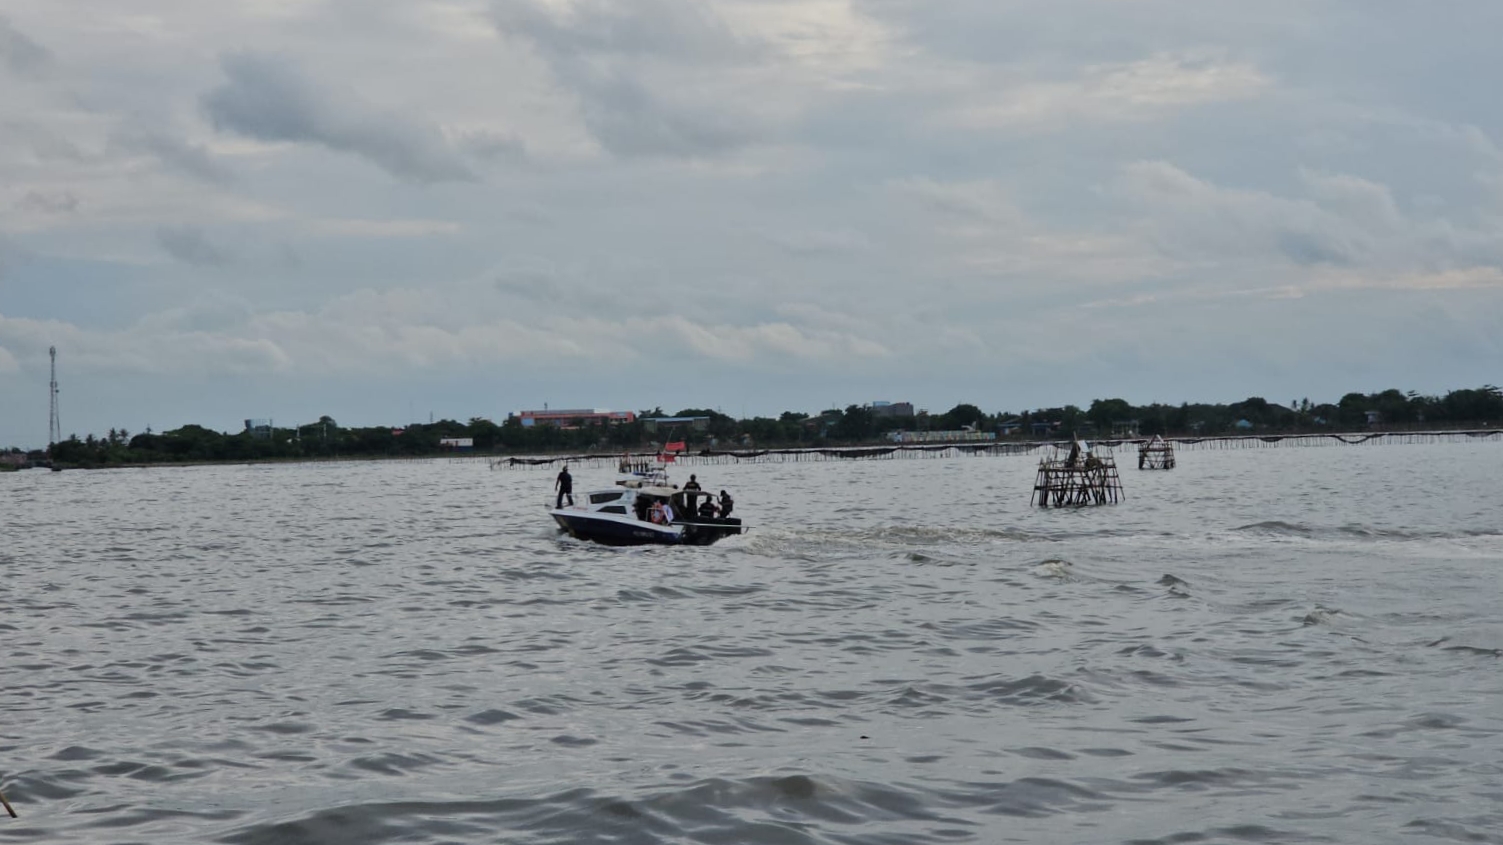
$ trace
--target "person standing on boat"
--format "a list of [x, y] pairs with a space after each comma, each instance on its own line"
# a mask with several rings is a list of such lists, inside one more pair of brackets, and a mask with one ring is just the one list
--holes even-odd
[[568, 502], [571, 507], [575, 504], [572, 494], [572, 477], [569, 472], [567, 465], [564, 465], [555, 482], [555, 488], [557, 492], [555, 509], [561, 508], [565, 497], [568, 497]]
[[698, 491], [702, 489], [701, 486], [697, 481], [697, 475], [691, 474], [689, 481], [683, 485], [683, 489], [686, 491]]
[[725, 490], [721, 490], [719, 500], [720, 518], [725, 518], [729, 516], [735, 503], [729, 493]]

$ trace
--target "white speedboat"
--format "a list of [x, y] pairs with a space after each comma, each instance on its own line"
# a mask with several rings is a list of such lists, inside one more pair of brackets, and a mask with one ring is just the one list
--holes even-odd
[[[682, 490], [669, 482], [665, 470], [624, 473], [613, 488], [584, 492], [575, 505], [550, 509], [550, 515], [562, 530], [577, 538], [612, 545], [682, 544], [691, 545], [708, 545], [724, 537], [745, 532], [740, 518], [699, 516], [700, 506], [708, 499], [714, 501], [713, 494], [699, 490]], [[662, 507], [669, 509], [671, 517], [658, 516]]]

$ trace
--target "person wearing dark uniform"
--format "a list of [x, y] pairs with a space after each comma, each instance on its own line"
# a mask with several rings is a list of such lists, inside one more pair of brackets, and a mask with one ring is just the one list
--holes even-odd
[[713, 519], [716, 515], [716, 508], [713, 496], [707, 496], [700, 504], [698, 510], [698, 516], [707, 519]]
[[570, 506], [574, 506], [574, 500], [572, 494], [572, 477], [569, 472], [566, 464], [557, 477], [555, 484], [555, 488], [557, 492], [556, 503], [555, 508], [562, 508], [565, 497], [567, 497]]
[[723, 489], [720, 493], [719, 505], [720, 509], [720, 517], [725, 518], [729, 516], [732, 510], [734, 503], [732, 497]]
[[697, 481], [697, 475], [691, 474], [689, 481], [683, 485], [683, 489], [687, 491], [698, 491], [702, 489], [700, 484]]

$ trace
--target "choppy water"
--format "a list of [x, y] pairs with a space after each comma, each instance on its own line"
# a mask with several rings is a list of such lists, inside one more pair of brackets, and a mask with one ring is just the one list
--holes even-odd
[[[1481, 444], [1182, 453], [1174, 472], [1122, 471], [1128, 500], [1115, 507], [1074, 511], [1030, 510], [1031, 459], [1003, 458], [713, 467], [699, 473], [709, 488], [731, 487], [753, 533], [709, 548], [607, 549], [556, 537], [540, 507], [551, 473], [490, 471], [481, 463], [383, 463], [0, 474], [0, 784], [21, 818], [0, 817], [0, 842], [155, 843], [494, 843], [1503, 842], [1503, 448]], [[610, 479], [578, 470], [581, 489]]]

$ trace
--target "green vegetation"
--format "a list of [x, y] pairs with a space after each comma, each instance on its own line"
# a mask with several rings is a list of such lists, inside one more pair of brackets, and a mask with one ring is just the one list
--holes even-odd
[[[58, 466], [96, 467], [141, 464], [422, 456], [444, 455], [441, 438], [472, 438], [475, 453], [613, 452], [654, 450], [667, 440], [686, 440], [691, 448], [741, 449], [860, 444], [881, 441], [890, 430], [948, 431], [965, 428], [997, 432], [1000, 439], [1057, 439], [1073, 433], [1088, 437], [1123, 436], [1210, 436], [1255, 432], [1267, 434], [1380, 429], [1453, 428], [1503, 425], [1503, 390], [1490, 386], [1453, 391], [1440, 398], [1390, 390], [1372, 394], [1348, 393], [1336, 403], [1312, 404], [1307, 398], [1282, 405], [1257, 397], [1226, 405], [1200, 404], [1134, 406], [1122, 399], [1097, 399], [1086, 410], [1072, 405], [1013, 413], [987, 414], [974, 404], [960, 404], [942, 414], [911, 417], [885, 416], [872, 407], [853, 405], [812, 415], [795, 411], [740, 421], [709, 409], [684, 409], [674, 416], [710, 418], [700, 430], [686, 425], [651, 432], [643, 421], [605, 426], [523, 427], [517, 418], [498, 424], [481, 417], [462, 422], [447, 420], [395, 429], [388, 427], [344, 428], [329, 416], [302, 427], [223, 433], [190, 424], [168, 432], [135, 434], [113, 428], [105, 437], [72, 437], [51, 447], [51, 460]], [[640, 416], [664, 416], [660, 408], [642, 412]], [[21, 454], [13, 449], [0, 456]]]

